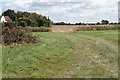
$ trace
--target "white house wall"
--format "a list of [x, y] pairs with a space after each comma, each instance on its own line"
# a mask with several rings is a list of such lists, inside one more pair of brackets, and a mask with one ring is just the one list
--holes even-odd
[[0, 22], [8, 22], [6, 21], [4, 16], [2, 16]]

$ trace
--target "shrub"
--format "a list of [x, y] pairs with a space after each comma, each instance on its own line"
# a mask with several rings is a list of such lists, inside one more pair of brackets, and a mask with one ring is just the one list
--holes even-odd
[[2, 23], [3, 25], [3, 27], [7, 27], [11, 28], [16, 27], [18, 26], [18, 22], [14, 21], [15, 22], [6, 22]]
[[21, 28], [13, 28], [5, 27], [2, 32], [3, 38], [3, 42], [5, 45], [9, 45], [13, 43], [19, 43], [17, 44], [26, 43], [34, 43], [38, 42], [37, 37], [36, 36], [32, 36], [32, 35], [28, 30]]
[[17, 25], [24, 27], [28, 26], [26, 25], [28, 24], [24, 21], [19, 21], [19, 24]]

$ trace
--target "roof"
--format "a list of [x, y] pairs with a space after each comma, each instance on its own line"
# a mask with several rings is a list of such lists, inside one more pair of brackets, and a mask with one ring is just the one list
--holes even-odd
[[13, 21], [8, 17], [10, 16], [4, 16], [6, 21]]
[[[6, 21], [13, 21], [8, 17], [10, 16], [4, 16]], [[0, 16], [0, 21], [2, 17], [3, 16]]]

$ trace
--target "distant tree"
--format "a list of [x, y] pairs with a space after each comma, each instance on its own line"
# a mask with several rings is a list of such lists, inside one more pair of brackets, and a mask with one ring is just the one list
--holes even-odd
[[55, 23], [55, 25], [67, 25], [67, 23], [63, 22], [58, 22], [60, 23]]
[[82, 25], [82, 23], [80, 21], [79, 23], [75, 23], [75, 25]]
[[112, 22], [108, 24], [113, 25], [118, 25], [118, 23], [116, 22], [114, 23]]
[[100, 21], [99, 23], [98, 21], [96, 25], [100, 25]]
[[113, 25], [115, 24], [112, 22], [108, 24]]
[[109, 21], [107, 20], [103, 20], [101, 21], [103, 25], [104, 23], [105, 25], [109, 24]]
[[65, 25], [65, 23], [64, 22], [60, 22], [60, 25]]
[[9, 9], [7, 10], [4, 12], [3, 11], [4, 16], [8, 16], [13, 20], [11, 21], [15, 21], [16, 17], [16, 14], [14, 10]]

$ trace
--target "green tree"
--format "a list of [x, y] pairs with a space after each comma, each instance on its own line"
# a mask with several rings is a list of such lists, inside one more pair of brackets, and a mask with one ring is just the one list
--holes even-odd
[[44, 26], [45, 26], [45, 19], [44, 18], [40, 19], [40, 17], [37, 21], [39, 27]]
[[75, 25], [82, 25], [82, 23], [80, 21], [79, 23], [75, 23]]
[[24, 21], [19, 21], [19, 24], [17, 25], [24, 27], [28, 26], [26, 25], [28, 24]]
[[21, 17], [17, 19], [19, 20], [17, 21], [24, 21], [28, 24], [26, 25], [29, 26], [31, 25], [33, 21], [29, 18], [25, 17]]
[[107, 20], [103, 20], [101, 21], [103, 25], [104, 23], [105, 25], [109, 24], [109, 21]]
[[3, 11], [4, 15], [4, 16], [8, 16], [13, 20], [11, 21], [15, 21], [16, 17], [16, 14], [14, 10], [9, 9], [7, 10], [4, 12]]
[[100, 22], [97, 22], [97, 25], [100, 25]]
[[19, 11], [15, 14], [17, 15], [17, 19], [21, 17], [23, 17], [23, 12], [21, 11]]

